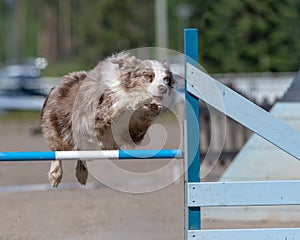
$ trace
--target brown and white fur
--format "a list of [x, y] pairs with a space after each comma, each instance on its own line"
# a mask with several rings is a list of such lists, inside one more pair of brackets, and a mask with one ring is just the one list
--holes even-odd
[[[71, 73], [63, 77], [58, 85], [51, 90], [44, 104], [41, 115], [41, 128], [51, 150], [55, 151], [78, 150], [111, 150], [123, 148], [133, 148], [140, 143], [153, 120], [158, 116], [162, 109], [169, 106], [174, 99], [174, 79], [167, 63], [154, 60], [141, 60], [125, 53], [120, 53], [103, 60], [90, 72], [81, 71]], [[51, 162], [49, 173], [49, 180], [53, 187], [57, 187], [61, 180], [63, 174], [61, 160], [56, 160]], [[76, 169], [76, 177], [81, 184], [85, 184], [88, 176], [87, 168], [82, 159], [78, 159]]]

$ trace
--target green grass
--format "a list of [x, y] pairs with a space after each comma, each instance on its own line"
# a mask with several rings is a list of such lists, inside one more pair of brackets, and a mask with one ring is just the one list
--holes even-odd
[[40, 117], [40, 112], [38, 111], [9, 111], [0, 115], [0, 123], [3, 123], [13, 121], [39, 121]]
[[[76, 60], [63, 61], [63, 60], [51, 63], [49, 63], [49, 65], [46, 69], [42, 71], [43, 76], [53, 76], [57, 77], [58, 76], [62, 76], [67, 74], [71, 72], [82, 70], [89, 70], [89, 68], [85, 67], [80, 61], [75, 59]], [[90, 68], [92, 67], [94, 66], [90, 66]]]

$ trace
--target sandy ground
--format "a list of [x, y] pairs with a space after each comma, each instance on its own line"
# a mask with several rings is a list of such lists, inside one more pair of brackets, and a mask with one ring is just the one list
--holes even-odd
[[[47, 174], [49, 162], [23, 162], [13, 163], [1, 162], [0, 167], [0, 207], [0, 240], [27, 239], [132, 239], [183, 239], [183, 188], [182, 179], [160, 190], [142, 194], [124, 193], [98, 183], [96, 188], [57, 189], [53, 190], [16, 192], [12, 190], [3, 193], [5, 187], [9, 186], [35, 184], [48, 184]], [[46, 143], [41, 135], [31, 135], [32, 130], [40, 125], [38, 118], [19, 119], [17, 118], [1, 120], [0, 116], [0, 151], [39, 151], [48, 150]], [[154, 171], [163, 167], [167, 163], [160, 161], [146, 162], [142, 166], [140, 162], [131, 161], [127, 164], [122, 163], [116, 166], [135, 172], [141, 172]], [[63, 184], [76, 183], [74, 172], [75, 162], [69, 162], [64, 165]], [[94, 178], [90, 177], [89, 183], [97, 182]], [[173, 135], [173, 139], [178, 138]], [[118, 181], [114, 178], [114, 183]]]
[[[63, 184], [57, 189], [49, 189], [47, 175], [49, 162], [28, 162], [0, 163], [0, 240], [69, 239], [75, 240], [80, 239], [115, 239], [132, 240], [137, 239], [150, 240], [168, 240], [183, 239], [184, 230], [183, 182], [181, 177], [176, 182], [174, 176], [183, 164], [179, 159], [175, 164], [169, 165], [164, 161], [155, 160], [142, 162], [131, 161], [124, 163], [114, 163], [118, 168], [134, 173], [143, 173], [156, 172], [166, 167], [167, 170], [151, 177], [143, 178], [143, 182], [135, 179], [134, 184], [152, 186], [148, 193], [138, 194], [121, 192], [98, 182], [91, 176], [88, 187], [82, 188], [77, 185], [74, 175], [74, 162], [64, 163], [64, 173]], [[0, 151], [39, 151], [48, 150], [46, 143], [41, 135], [31, 135], [32, 130], [40, 125], [38, 117], [20, 118], [19, 117], [4, 119], [0, 117]], [[294, 227], [298, 223], [260, 222], [256, 223], [219, 221], [210, 219], [202, 222], [203, 228], [216, 228], [239, 227], [243, 228], [256, 227], [281, 227], [285, 226]], [[152, 134], [157, 135], [164, 133], [168, 136], [166, 148], [177, 147], [181, 144], [179, 140], [181, 131], [177, 123], [173, 123], [163, 130], [157, 127]], [[47, 190], [37, 191], [22, 188], [6, 190], [8, 186], [26, 186], [31, 184], [41, 184]], [[133, 186], [132, 181], [125, 182], [112, 173], [110, 183], [114, 186]], [[225, 168], [218, 165], [207, 180], [217, 179]], [[160, 144], [158, 139], [153, 139], [152, 145]], [[72, 189], [64, 189], [64, 187], [71, 183]], [[148, 137], [145, 142], [150, 141]], [[95, 188], [94, 183], [98, 183]]]

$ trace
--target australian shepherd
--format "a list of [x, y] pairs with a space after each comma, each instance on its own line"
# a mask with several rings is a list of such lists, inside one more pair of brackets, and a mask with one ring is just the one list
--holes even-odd
[[[165, 61], [161, 62], [154, 60], [142, 60], [126, 53], [119, 53], [99, 62], [97, 66], [89, 72], [81, 71], [71, 73], [63, 77], [57, 86], [51, 90], [44, 104], [41, 115], [41, 126], [43, 134], [47, 140], [50, 149], [54, 151], [81, 150], [112, 150], [133, 148], [141, 142], [147, 130], [155, 118], [174, 101], [174, 87], [175, 81], [171, 72], [169, 64]], [[61, 160], [56, 160], [51, 162], [49, 173], [49, 181], [53, 187], [57, 187], [61, 180], [63, 174]], [[81, 184], [86, 184], [88, 172], [84, 159], [78, 159], [76, 169], [76, 177]]]

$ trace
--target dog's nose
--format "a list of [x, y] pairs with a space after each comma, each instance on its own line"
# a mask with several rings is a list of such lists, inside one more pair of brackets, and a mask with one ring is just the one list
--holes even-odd
[[161, 94], [165, 94], [167, 92], [167, 88], [163, 85], [159, 85], [158, 87], [159, 91]]

